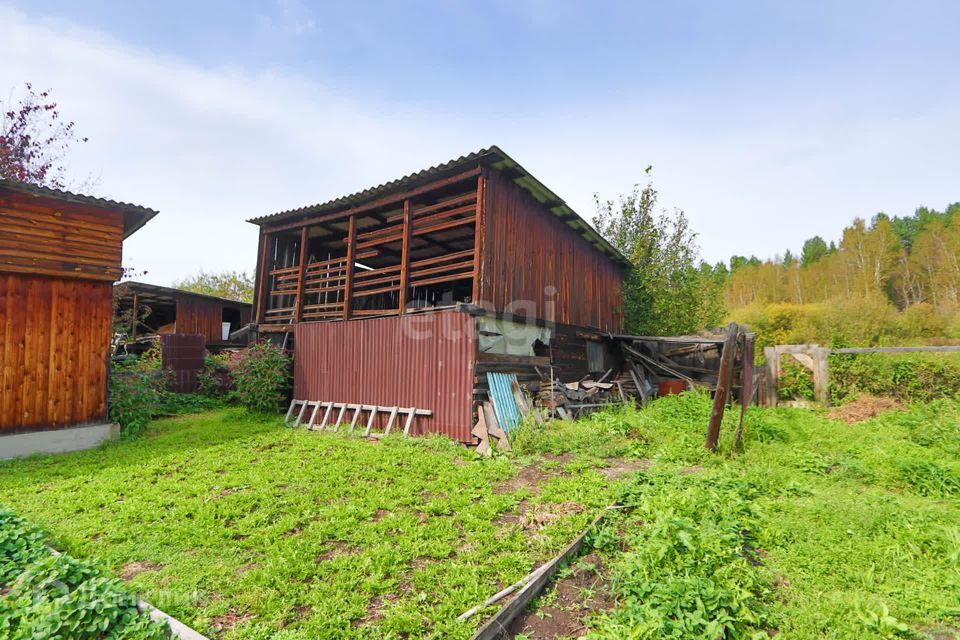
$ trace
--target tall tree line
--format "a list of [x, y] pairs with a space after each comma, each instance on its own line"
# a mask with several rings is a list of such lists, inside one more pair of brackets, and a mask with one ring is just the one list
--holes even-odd
[[728, 265], [717, 265], [712, 271], [722, 274], [725, 281], [725, 300], [730, 309], [757, 303], [787, 302], [801, 304], [855, 298], [885, 299], [901, 309], [920, 303], [928, 303], [941, 312], [955, 312], [960, 306], [960, 215], [960, 203], [953, 203], [941, 211], [921, 207], [911, 216], [891, 217], [881, 212], [868, 221], [857, 217], [843, 232], [839, 243], [828, 243], [819, 236], [807, 239], [798, 258], [788, 251], [781, 257], [764, 261], [752, 257], [734, 256]]

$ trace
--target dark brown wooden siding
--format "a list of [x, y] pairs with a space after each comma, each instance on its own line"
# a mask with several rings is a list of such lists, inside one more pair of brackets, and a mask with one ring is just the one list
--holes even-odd
[[35, 427], [55, 427], [101, 421], [106, 415], [107, 360], [111, 333], [112, 311], [112, 288], [110, 283], [0, 273], [0, 422], [0, 433]]
[[531, 316], [553, 322], [616, 331], [622, 331], [621, 288], [625, 269], [591, 244], [522, 189], [495, 170], [485, 170], [482, 177], [483, 207], [481, 214], [481, 266], [479, 274], [479, 304], [497, 312]]
[[0, 271], [73, 278], [91, 279], [112, 282], [120, 278], [123, 225], [123, 216], [120, 212], [105, 211], [44, 198], [32, 197], [0, 189]]
[[198, 334], [204, 336], [206, 343], [217, 343], [222, 342], [222, 331], [223, 305], [217, 301], [189, 296], [180, 296], [177, 301], [176, 320], [176, 332], [182, 334]]

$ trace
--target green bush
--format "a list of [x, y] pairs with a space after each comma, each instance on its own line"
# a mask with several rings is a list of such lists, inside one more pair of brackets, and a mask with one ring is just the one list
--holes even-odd
[[109, 418], [121, 426], [123, 436], [136, 435], [144, 429], [149, 421], [158, 414], [160, 402], [163, 377], [147, 372], [138, 371], [134, 366], [118, 364], [112, 368], [109, 385]]
[[927, 402], [939, 398], [954, 398], [960, 391], [960, 358], [953, 354], [914, 353], [910, 354], [831, 354], [829, 364], [830, 373], [829, 390], [831, 401], [835, 404], [840, 404], [861, 394], [866, 394], [896, 398], [906, 403], [917, 402]]
[[136, 597], [126, 589], [124, 584], [93, 563], [78, 561], [66, 555], [56, 555], [48, 549], [45, 535], [0, 505], [0, 638], [7, 640], [32, 640], [38, 638], [53, 640], [98, 640], [106, 638], [130, 640], [167, 640], [170, 636], [168, 626], [152, 621], [148, 614], [138, 611]]
[[778, 393], [781, 398], [787, 400], [793, 399], [811, 401], [815, 399], [813, 376], [812, 372], [791, 356], [786, 356], [781, 359], [780, 368], [780, 377], [778, 383]]
[[252, 410], [268, 412], [277, 410], [286, 397], [290, 382], [291, 360], [282, 348], [268, 341], [262, 341], [245, 351], [233, 373], [235, 387], [234, 398], [242, 405]]
[[229, 359], [229, 353], [224, 353], [213, 356], [206, 354], [204, 361], [204, 368], [198, 376], [199, 393], [204, 396], [211, 397], [222, 396], [226, 391], [223, 380], [223, 375], [230, 372], [227, 362]]

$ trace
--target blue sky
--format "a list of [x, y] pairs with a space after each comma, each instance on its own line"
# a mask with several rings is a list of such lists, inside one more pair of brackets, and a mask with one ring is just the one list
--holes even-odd
[[850, 219], [883, 210], [896, 214], [960, 200], [960, 37], [960, 2], [575, 2], [538, 0], [467, 2], [70, 2], [1, 2], [0, 89], [14, 89], [27, 80], [51, 88], [88, 142], [70, 158], [73, 174], [98, 178], [99, 192], [161, 209], [160, 216], [126, 244], [127, 266], [150, 271], [145, 279], [164, 284], [196, 270], [253, 269], [257, 231], [243, 219], [349, 193], [492, 144], [501, 146], [588, 219], [593, 213], [592, 196], [614, 197], [643, 179], [643, 168], [652, 163], [663, 207], [684, 209], [699, 235], [704, 257], [714, 262], [733, 253], [772, 256], [817, 233], [833, 239]]

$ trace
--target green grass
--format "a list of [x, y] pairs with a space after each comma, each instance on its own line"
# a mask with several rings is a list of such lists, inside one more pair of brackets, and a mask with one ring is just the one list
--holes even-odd
[[[473, 453], [443, 438], [388, 438], [379, 443], [348, 435], [312, 433], [283, 427], [279, 418], [256, 418], [236, 408], [155, 421], [142, 437], [75, 454], [40, 457], [0, 464], [0, 501], [50, 531], [55, 546], [80, 558], [98, 559], [119, 575], [134, 562], [149, 568], [132, 578], [129, 586], [148, 601], [203, 632], [222, 638], [333, 638], [468, 637], [483, 617], [457, 624], [456, 617], [555, 554], [612, 498], [611, 482], [591, 467], [569, 471], [557, 468], [538, 490], [504, 491], [504, 484], [537, 458], [476, 460]], [[533, 509], [560, 514], [531, 534], [510, 517], [523, 499]], [[571, 501], [583, 507], [579, 510], [559, 508]]]
[[[119, 572], [131, 562], [155, 563], [129, 583], [138, 593], [200, 630], [222, 638], [467, 638], [492, 608], [468, 624], [454, 622], [456, 616], [558, 552], [611, 500], [622, 503], [588, 539], [600, 556], [614, 608], [586, 616], [590, 638], [939, 638], [956, 637], [960, 610], [960, 402], [940, 401], [851, 425], [828, 419], [823, 412], [794, 409], [750, 410], [742, 453], [730, 453], [737, 412], [728, 410], [717, 455], [702, 447], [710, 400], [694, 393], [660, 399], [647, 409], [600, 413], [577, 423], [557, 422], [543, 429], [527, 424], [513, 437], [514, 454], [483, 460], [445, 439], [387, 439], [377, 444], [355, 437], [303, 432], [231, 409], [155, 422], [142, 438], [83, 453], [0, 464], [0, 500], [51, 531], [57, 545], [79, 557], [103, 560]], [[609, 481], [604, 470], [643, 457], [651, 468]], [[542, 475], [535, 490], [516, 482], [517, 470], [535, 465]], [[237, 626], [218, 631], [228, 613]], [[534, 528], [523, 514], [543, 516]]]
[[[617, 605], [613, 611], [588, 617], [589, 638], [783, 637], [788, 638], [954, 638], [960, 621], [960, 404], [948, 401], [919, 405], [854, 425], [828, 419], [822, 412], [797, 409], [750, 409], [743, 454], [730, 454], [737, 412], [726, 412], [719, 455], [706, 453], [702, 443], [711, 403], [702, 396], [686, 394], [659, 399], [647, 410], [599, 414], [583, 422], [547, 432], [529, 427], [518, 439], [536, 451], [578, 442], [578, 454], [589, 457], [617, 443], [653, 460], [653, 467], [625, 487], [619, 497], [626, 508], [611, 515], [592, 541], [603, 556]], [[579, 440], [563, 436], [564, 429], [576, 430]]]

